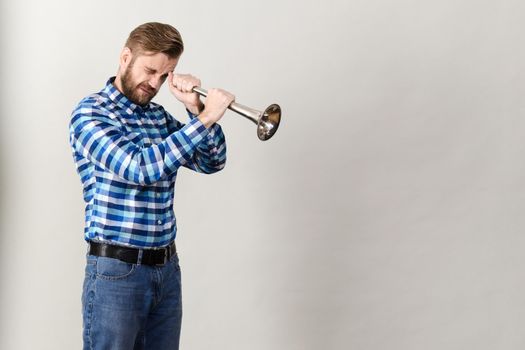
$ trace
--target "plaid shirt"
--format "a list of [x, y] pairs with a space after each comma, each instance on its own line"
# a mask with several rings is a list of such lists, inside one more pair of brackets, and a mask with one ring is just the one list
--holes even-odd
[[194, 115], [190, 114], [190, 121], [185, 125], [176, 120], [158, 104], [152, 103], [142, 107], [131, 102], [113, 85], [114, 77], [107, 82], [104, 89], [83, 99], [73, 112], [70, 124], [70, 142], [75, 163], [83, 185], [83, 196], [86, 203], [85, 212], [85, 239], [109, 241], [119, 244], [144, 248], [165, 246], [176, 238], [176, 219], [173, 212], [174, 186], [178, 169], [183, 166], [202, 173], [212, 173], [220, 170], [225, 166], [226, 154], [225, 138], [220, 126], [216, 124], [207, 129]]

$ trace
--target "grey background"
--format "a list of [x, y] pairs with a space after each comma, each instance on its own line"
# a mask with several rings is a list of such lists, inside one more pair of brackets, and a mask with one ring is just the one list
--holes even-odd
[[[177, 70], [200, 76], [205, 87], [222, 87], [235, 93], [240, 103], [259, 108], [276, 101], [284, 108], [282, 127], [273, 139], [263, 144], [255, 136], [255, 126], [230, 111], [222, 121], [230, 149], [227, 168], [217, 175], [205, 176], [183, 171], [177, 185], [178, 246], [183, 274], [184, 314], [182, 349], [357, 349], [521, 349], [525, 348], [524, 253], [523, 217], [525, 164], [524, 115], [525, 6], [522, 1], [439, 0], [253, 1], [22, 1], [0, 1], [0, 279], [0, 349], [75, 349], [81, 346], [80, 298], [84, 264], [83, 211], [80, 181], [74, 169], [68, 143], [67, 126], [70, 112], [82, 97], [103, 87], [107, 78], [116, 73], [119, 52], [131, 28], [152, 20], [174, 24], [182, 33], [187, 48]], [[165, 90], [155, 100], [183, 119], [184, 110]]]

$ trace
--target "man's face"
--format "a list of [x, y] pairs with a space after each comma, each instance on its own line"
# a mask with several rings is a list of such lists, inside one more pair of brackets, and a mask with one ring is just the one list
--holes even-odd
[[143, 106], [149, 103], [156, 94], [167, 77], [169, 72], [174, 70], [178, 62], [178, 58], [174, 59], [162, 53], [151, 54], [147, 53], [129, 57], [127, 62], [121, 62], [120, 75], [121, 88], [124, 95], [134, 103]]

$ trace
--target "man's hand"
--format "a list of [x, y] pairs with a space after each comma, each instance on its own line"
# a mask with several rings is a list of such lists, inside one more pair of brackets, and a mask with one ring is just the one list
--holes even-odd
[[235, 100], [235, 96], [228, 92], [220, 89], [209, 89], [204, 110], [198, 117], [205, 126], [209, 127], [221, 119], [229, 105]]
[[200, 99], [198, 94], [192, 91], [193, 87], [200, 87], [201, 81], [197, 78], [188, 74], [173, 74], [171, 71], [168, 76], [168, 82], [170, 90], [177, 99], [184, 104], [189, 111], [198, 117], [205, 126], [209, 127], [222, 118], [229, 105], [235, 100], [235, 96], [226, 91], [219, 89], [209, 89], [206, 101], [206, 106], [204, 106]]
[[171, 92], [179, 101], [183, 103], [190, 112], [195, 115], [199, 115], [204, 108], [204, 106], [201, 101], [198, 94], [192, 91], [193, 87], [199, 87], [201, 83], [199, 79], [189, 74], [174, 74], [173, 72], [169, 72], [168, 77], [168, 85]]

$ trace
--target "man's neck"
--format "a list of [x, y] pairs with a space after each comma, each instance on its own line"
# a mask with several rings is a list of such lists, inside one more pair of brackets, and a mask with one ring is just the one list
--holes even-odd
[[119, 91], [119, 92], [123, 94], [123, 92], [121, 80], [119, 75], [118, 74], [113, 82], [113, 84]]

